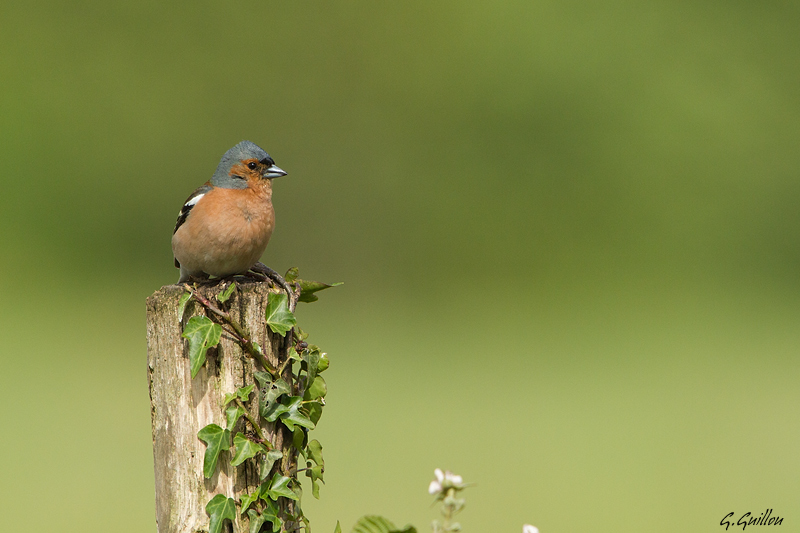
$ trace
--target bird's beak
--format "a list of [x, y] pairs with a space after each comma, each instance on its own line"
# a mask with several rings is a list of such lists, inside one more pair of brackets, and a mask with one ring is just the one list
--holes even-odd
[[264, 171], [263, 178], [275, 178], [287, 175], [287, 173], [276, 165], [273, 164]]

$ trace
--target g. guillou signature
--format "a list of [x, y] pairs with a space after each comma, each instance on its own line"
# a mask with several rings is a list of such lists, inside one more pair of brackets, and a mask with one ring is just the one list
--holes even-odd
[[733, 511], [729, 513], [721, 520], [720, 525], [725, 527], [726, 531], [731, 525], [736, 526], [741, 526], [744, 531], [748, 525], [782, 525], [783, 519], [782, 517], [772, 516], [773, 509], [768, 509], [758, 516], [753, 516], [752, 513], [748, 512], [742, 515], [735, 523], [731, 522], [735, 514]]

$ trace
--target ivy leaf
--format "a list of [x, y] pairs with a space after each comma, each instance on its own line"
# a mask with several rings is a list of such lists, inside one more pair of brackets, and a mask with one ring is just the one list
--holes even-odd
[[303, 398], [299, 396], [294, 396], [286, 399], [282, 400], [282, 405], [284, 405], [287, 410], [280, 415], [281, 421], [288, 427], [290, 431], [294, 431], [294, 427], [295, 425], [307, 428], [308, 429], [314, 429], [315, 425], [306, 415], [301, 412]]
[[308, 401], [312, 400], [316, 400], [320, 398], [324, 398], [327, 392], [327, 388], [325, 380], [322, 376], [316, 376], [311, 386], [307, 388], [304, 394], [304, 400]]
[[315, 379], [320, 358], [320, 353], [318, 349], [307, 349], [302, 352], [303, 368], [307, 373], [307, 383], [312, 383]]
[[277, 501], [278, 497], [283, 497], [294, 500], [298, 500], [296, 493], [288, 486], [291, 479], [276, 473], [273, 477], [266, 491], [267, 496], [274, 501]]
[[260, 467], [260, 479], [262, 480], [266, 479], [273, 466], [275, 462], [280, 460], [283, 458], [283, 454], [277, 450], [269, 450], [262, 459]]
[[265, 314], [267, 323], [273, 332], [283, 336], [296, 325], [296, 321], [295, 317], [288, 307], [288, 296], [282, 292], [280, 293], [269, 293], [268, 298], [268, 303]]
[[416, 529], [412, 526], [409, 525], [402, 529], [397, 528], [392, 522], [380, 516], [372, 515], [366, 515], [359, 519], [353, 527], [352, 533], [416, 533]]
[[222, 329], [220, 325], [213, 322], [207, 317], [203, 316], [195, 316], [190, 318], [181, 336], [189, 340], [189, 355], [191, 371], [191, 377], [194, 378], [206, 360], [206, 353], [209, 348], [217, 345], [220, 339]]
[[285, 281], [290, 284], [297, 279], [298, 275], [299, 275], [299, 271], [298, 267], [292, 267], [287, 270], [287, 271], [284, 276]]
[[255, 384], [251, 384], [251, 385], [244, 387], [239, 388], [236, 393], [240, 400], [244, 402], [248, 401], [249, 397], [255, 386]]
[[234, 499], [228, 498], [221, 494], [218, 494], [210, 500], [206, 506], [206, 510], [210, 517], [209, 533], [220, 533], [225, 519], [234, 521], [236, 517], [236, 507]]
[[240, 498], [241, 506], [241, 513], [243, 514], [248, 510], [249, 506], [259, 499], [260, 495], [260, 486], [252, 493], [247, 494], [243, 494]]
[[307, 477], [311, 478], [312, 488], [312, 495], [317, 499], [319, 499], [319, 493], [320, 487], [319, 483], [321, 480], [324, 484], [323, 475], [324, 467], [319, 465], [307, 468], [305, 471]]
[[212, 477], [216, 469], [217, 462], [221, 451], [230, 449], [230, 431], [226, 429], [224, 430], [219, 426], [215, 424], [210, 424], [202, 428], [198, 433], [198, 438], [205, 442], [207, 446], [204, 457], [204, 465], [203, 469], [204, 477], [208, 478]]
[[250, 386], [238, 388], [236, 392], [226, 394], [223, 401], [223, 405], [226, 405], [233, 400], [238, 397], [242, 402], [248, 401], [250, 394], [256, 385], [252, 384]]
[[186, 305], [193, 295], [187, 291], [182, 293], [179, 299], [178, 306], [178, 315], [180, 320], [182, 319], [184, 314]]
[[305, 457], [305, 451], [307, 440], [308, 435], [307, 431], [301, 427], [296, 427], [293, 431], [293, 444], [296, 449]]
[[291, 393], [291, 388], [287, 382], [283, 379], [279, 379], [264, 387], [260, 391], [259, 408], [261, 416], [273, 423], [281, 413], [287, 412], [277, 400], [282, 395]]
[[315, 462], [318, 466], [324, 466], [324, 460], [322, 456], [322, 446], [318, 440], [314, 439], [315, 440], [310, 441], [307, 447], [308, 457]]
[[283, 524], [282, 520], [277, 516], [279, 511], [276, 504], [270, 500], [266, 500], [266, 508], [260, 515], [254, 510], [247, 511], [250, 518], [250, 533], [259, 533], [262, 525], [266, 522], [272, 522], [272, 532], [278, 532]]
[[221, 303], [225, 303], [232, 295], [236, 288], [236, 283], [232, 282], [224, 291], [217, 295], [217, 300]]
[[264, 453], [267, 451], [264, 446], [249, 439], [243, 434], [243, 433], [238, 432], [234, 438], [235, 454], [231, 463], [234, 466], [238, 466], [244, 462], [244, 461], [253, 457], [259, 453]]
[[267, 372], [259, 371], [261, 372], [254, 372], [254, 376], [260, 387], [262, 388], [266, 387], [272, 383], [272, 375]]
[[232, 432], [234, 428], [240, 417], [245, 414], [245, 410], [238, 406], [231, 406], [226, 410], [227, 430]]
[[344, 282], [339, 282], [331, 284], [313, 281], [298, 279], [294, 280], [300, 285], [301, 290], [301, 294], [298, 300], [300, 302], [310, 303], [318, 300], [318, 296], [313, 293], [329, 288], [342, 285]]
[[316, 426], [321, 418], [323, 406], [320, 402], [313, 402], [306, 405], [309, 413], [308, 417]]

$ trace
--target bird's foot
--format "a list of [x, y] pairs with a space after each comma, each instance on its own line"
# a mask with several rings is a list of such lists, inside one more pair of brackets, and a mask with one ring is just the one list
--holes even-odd
[[296, 306], [299, 296], [298, 291], [283, 278], [279, 273], [260, 262], [258, 262], [253, 266], [252, 266], [247, 274], [264, 281], [269, 280], [280, 286], [286, 293], [289, 299], [289, 306], [291, 311], [293, 312]]

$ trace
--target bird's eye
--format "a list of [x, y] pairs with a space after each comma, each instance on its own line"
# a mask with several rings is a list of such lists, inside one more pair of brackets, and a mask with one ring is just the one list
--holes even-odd
[[257, 166], [258, 165], [254, 162], [249, 162], [248, 164], [248, 168], [252, 170], [254, 170]]

